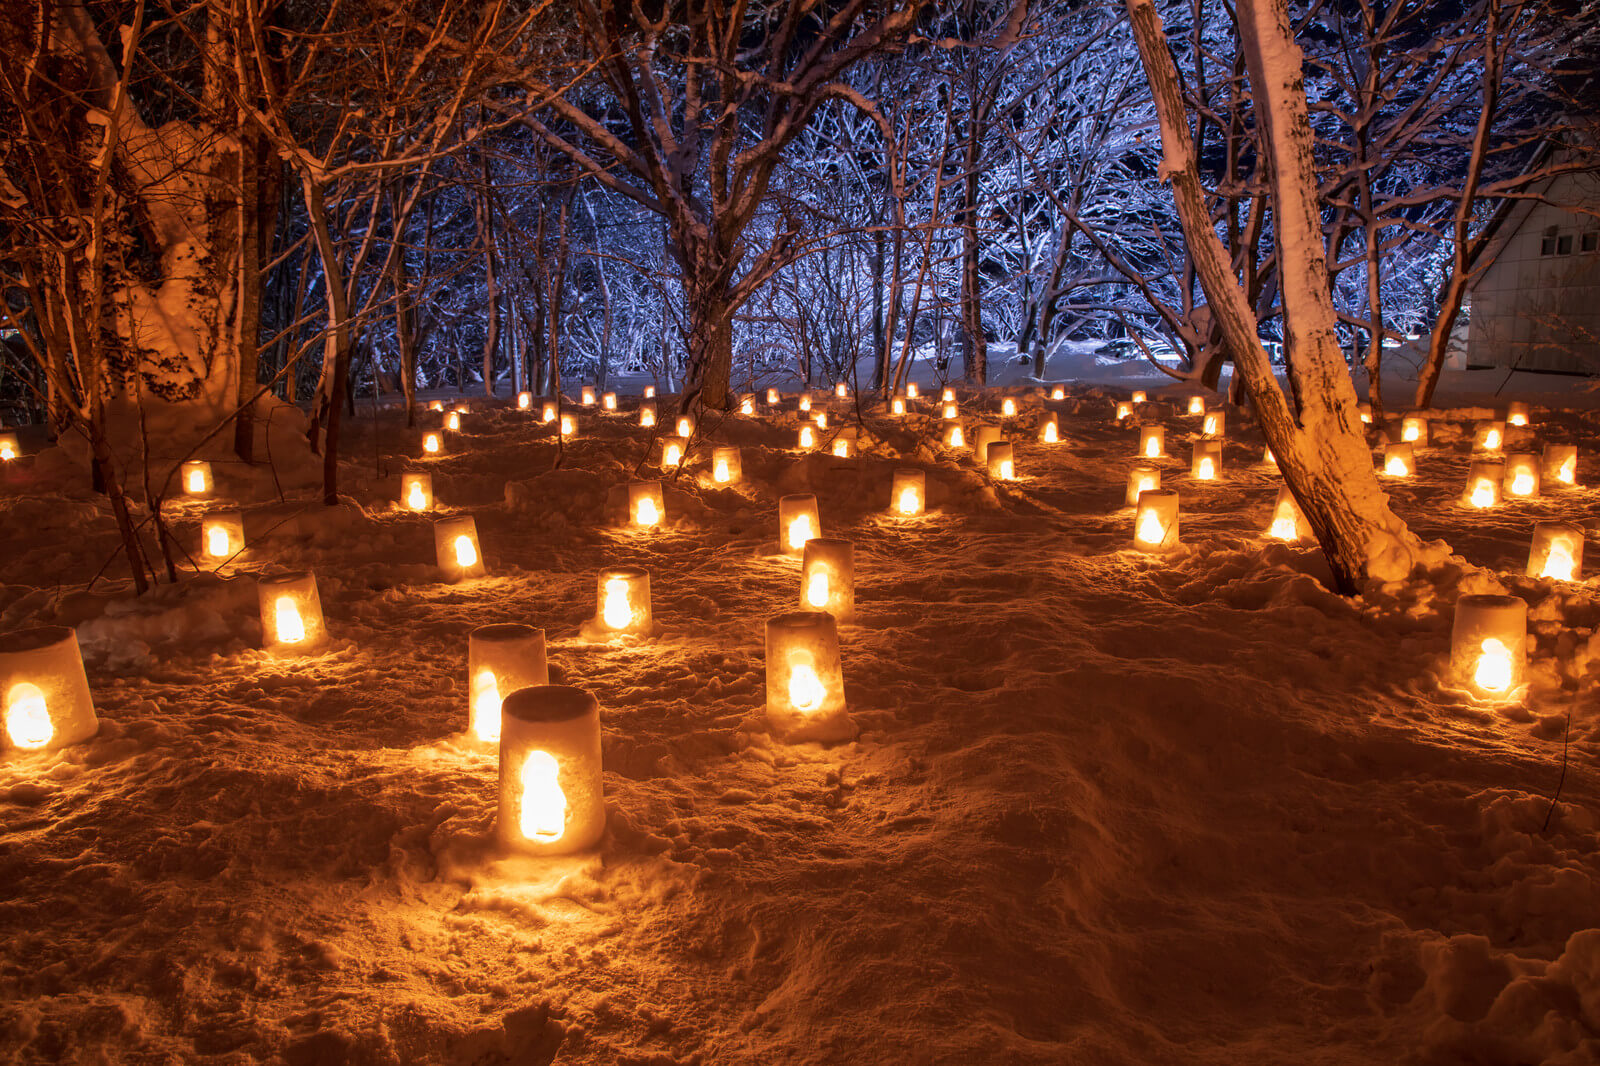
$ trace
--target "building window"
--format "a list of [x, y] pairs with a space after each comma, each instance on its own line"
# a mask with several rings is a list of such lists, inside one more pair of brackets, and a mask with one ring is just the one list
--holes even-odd
[[1557, 232], [1555, 227], [1549, 227], [1544, 232], [1541, 243], [1540, 252], [1540, 256], [1552, 256], [1556, 254]]
[[1600, 231], [1587, 231], [1581, 235], [1581, 251], [1585, 253], [1593, 253], [1600, 249]]
[[1572, 254], [1573, 248], [1573, 236], [1569, 234], [1558, 235], [1556, 255], [1560, 256], [1564, 256]]

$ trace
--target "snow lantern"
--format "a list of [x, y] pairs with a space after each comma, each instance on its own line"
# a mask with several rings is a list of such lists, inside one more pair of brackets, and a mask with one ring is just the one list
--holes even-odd
[[1060, 439], [1059, 433], [1058, 416], [1051, 412], [1043, 418], [1038, 428], [1038, 440], [1042, 443], [1058, 443]]
[[445, 415], [443, 422], [444, 428], [449, 431], [456, 432], [460, 431], [461, 420], [461, 416], [459, 412], [452, 410]]
[[435, 521], [433, 527], [436, 547], [437, 565], [449, 580], [458, 580], [484, 576], [486, 572], [473, 515], [464, 515]]
[[810, 450], [814, 448], [816, 443], [816, 428], [811, 425], [803, 425], [799, 427], [797, 438], [797, 450]]
[[0, 697], [3, 701], [4, 742], [7, 746], [25, 752], [58, 748], [88, 740], [98, 731], [98, 722], [75, 630], [64, 626], [47, 626], [13, 631], [0, 636]]
[[209, 512], [201, 519], [201, 556], [215, 562], [221, 562], [231, 558], [243, 551], [245, 544], [243, 514], [238, 510], [221, 510]]
[[1052, 386], [1048, 397], [1053, 401], [1061, 401], [1065, 399], [1065, 392], [1064, 387], [1060, 385]]
[[1129, 397], [1132, 404], [1139, 404], [1147, 402], [1147, 393], [1143, 390], [1134, 390]]
[[524, 411], [531, 410], [533, 398], [532, 392], [522, 391], [517, 394], [517, 408]]
[[1148, 551], [1159, 551], [1176, 547], [1179, 542], [1179, 494], [1173, 490], [1149, 489], [1141, 492], [1136, 500], [1135, 529], [1134, 540], [1136, 546]]
[[1360, 421], [1364, 424], [1370, 424], [1372, 420], [1372, 405], [1369, 403], [1360, 403], [1357, 408]]
[[188, 496], [203, 497], [211, 495], [214, 485], [210, 463], [202, 460], [190, 460], [182, 463], [180, 470], [180, 477], [183, 490]]
[[400, 482], [400, 504], [407, 509], [416, 512], [431, 510], [434, 505], [434, 499], [431, 475], [423, 472], [402, 472]]
[[1509, 426], [1526, 426], [1530, 424], [1530, 409], [1528, 403], [1512, 401], [1508, 405], [1506, 421]]
[[1164, 427], [1157, 425], [1141, 426], [1138, 456], [1145, 458], [1160, 458], [1165, 457], [1164, 444]]
[[819, 410], [813, 417], [813, 421], [816, 427], [820, 429], [826, 429], [829, 423], [828, 415], [825, 410]]
[[926, 475], [922, 470], [898, 469], [893, 474], [891, 493], [890, 513], [901, 516], [915, 516], [924, 513], [926, 502]]
[[1458, 597], [1452, 632], [1452, 666], [1458, 681], [1475, 697], [1492, 700], [1513, 700], [1517, 698], [1526, 672], [1527, 648], [1527, 603], [1514, 595], [1468, 594]]
[[1201, 416], [1205, 414], [1205, 400], [1203, 396], [1197, 395], [1189, 397], [1187, 409], [1187, 414], [1195, 416]]
[[891, 399], [890, 404], [890, 414], [894, 416], [903, 416], [906, 412], [906, 402], [904, 398], [896, 396]]
[[766, 403], [769, 405], [777, 405], [780, 401], [780, 395], [778, 390], [774, 387], [769, 387], [766, 391]]
[[959, 416], [959, 406], [955, 401], [944, 402], [941, 411], [941, 417], [947, 421], [956, 420]]
[[1161, 480], [1161, 472], [1159, 468], [1147, 465], [1139, 465], [1131, 468], [1127, 481], [1125, 499], [1126, 505], [1133, 506], [1137, 504], [1139, 496], [1143, 491], [1160, 488]]
[[754, 396], [748, 395], [743, 395], [740, 400], [740, 414], [748, 416], [752, 416], [756, 413]]
[[987, 448], [987, 469], [990, 476], [997, 480], [1016, 480], [1016, 473], [1014, 447], [1010, 442], [997, 441], [989, 444]]
[[653, 628], [649, 571], [642, 568], [631, 566], [617, 566], [600, 570], [597, 584], [597, 605], [594, 629], [607, 636], [626, 634], [648, 635]]
[[630, 523], [636, 528], [648, 530], [657, 527], [664, 519], [664, 496], [661, 482], [656, 480], [630, 482], [628, 486], [628, 506]]
[[568, 412], [563, 412], [560, 417], [559, 428], [559, 434], [563, 441], [577, 434], [577, 419], [575, 414]]
[[847, 384], [843, 381], [836, 383], [834, 391], [835, 396], [840, 399], [845, 399], [848, 395], [848, 391]]
[[20, 446], [17, 434], [10, 432], [0, 432], [0, 460], [9, 461], [20, 456]]
[[695, 427], [695, 421], [689, 414], [682, 414], [677, 418], [675, 428], [677, 435], [687, 440], [693, 434]]
[[798, 395], [797, 408], [800, 412], [809, 412], [812, 407], [812, 401], [809, 392], [803, 391]]
[[1534, 453], [1513, 453], [1507, 456], [1505, 463], [1504, 491], [1508, 496], [1520, 498], [1530, 498], [1538, 496], [1540, 491], [1540, 457]]
[[953, 387], [946, 386], [942, 389], [941, 396], [941, 402], [956, 402], [957, 397]]
[[598, 844], [605, 830], [599, 710], [596, 698], [587, 691], [567, 686], [540, 685], [521, 688], [509, 693], [502, 702], [499, 770], [498, 839], [506, 849], [540, 855], [562, 855], [591, 848]]
[[742, 481], [742, 456], [739, 448], [729, 446], [714, 448], [712, 459], [712, 481], [718, 484], [734, 484]]
[[469, 703], [468, 730], [478, 741], [497, 744], [501, 736], [501, 712], [503, 698], [516, 690], [549, 684], [544, 631], [521, 623], [480, 625], [469, 633], [468, 663]]
[[656, 423], [656, 405], [654, 401], [645, 401], [641, 403], [639, 414], [639, 425], [644, 428], [654, 427]]
[[1560, 487], [1573, 487], [1576, 483], [1577, 446], [1568, 444], [1545, 444], [1543, 456], [1543, 482]]
[[1401, 437], [1403, 442], [1409, 442], [1419, 446], [1427, 446], [1429, 438], [1428, 424], [1426, 419], [1418, 416], [1407, 416], [1402, 419]]
[[431, 412], [442, 412], [444, 408], [443, 402], [439, 400], [433, 400], [428, 405], [428, 410]]
[[647, 399], [654, 399], [657, 394], [656, 385], [645, 385], [643, 391], [642, 396]]
[[422, 446], [425, 453], [432, 455], [436, 455], [440, 453], [442, 449], [442, 437], [440, 433], [436, 432], [430, 432], [424, 435]]
[[676, 469], [683, 461], [687, 443], [683, 438], [675, 436], [662, 436], [660, 440], [660, 453], [659, 466], [663, 471]]
[[850, 541], [831, 538], [813, 538], [805, 543], [802, 560], [799, 606], [803, 610], [828, 612], [839, 622], [851, 621], [854, 613], [854, 586], [853, 547]]
[[1202, 422], [1202, 435], [1207, 438], [1222, 438], [1225, 431], [1225, 412], [1219, 409], [1205, 412]]
[[1261, 464], [1276, 469], [1278, 465], [1275, 455], [1269, 445], [1264, 448]]
[[458, 404], [454, 409], [455, 412], [460, 415], [466, 415], [470, 409], [468, 405], [464, 402]]
[[541, 423], [548, 424], [553, 422], [557, 419], [559, 412], [559, 405], [554, 401], [544, 401], [541, 406]]
[[1565, 581], [1578, 581], [1581, 571], [1584, 541], [1583, 529], [1575, 524], [1557, 522], [1537, 522], [1534, 527], [1526, 576], [1534, 578], [1552, 578]]
[[580, 401], [583, 406], [593, 406], [596, 402], [596, 392], [593, 386], [586, 385], [581, 387], [580, 392]]
[[1132, 411], [1132, 404], [1128, 402], [1119, 402], [1116, 406], [1115, 420], [1119, 422], [1123, 421], [1131, 417]]
[[988, 461], [988, 445], [1002, 440], [1002, 433], [999, 427], [991, 425], [979, 425], [973, 429], [968, 438], [974, 455], [975, 461], [981, 465], [986, 465]]
[[1017, 413], [1017, 405], [1014, 398], [1009, 396], [1002, 399], [1001, 410], [1002, 417], [1014, 417]]
[[606, 392], [601, 395], [601, 405], [604, 410], [615, 412], [618, 408], [618, 398], [616, 392]]
[[1476, 508], [1491, 508], [1501, 503], [1501, 490], [1505, 464], [1501, 459], [1471, 461], [1463, 500], [1464, 504]]
[[1412, 477], [1416, 471], [1414, 447], [1410, 442], [1399, 442], [1386, 445], [1383, 471], [1385, 475], [1395, 477]]
[[919, 397], [919, 393], [918, 386], [913, 382], [908, 382], [905, 387], [906, 398], [914, 400]]
[[825, 741], [846, 740], [854, 737], [857, 730], [847, 714], [835, 617], [820, 611], [799, 611], [776, 616], [766, 622], [766, 709], [769, 722], [783, 738], [799, 741]]
[[948, 447], [953, 449], [966, 447], [966, 436], [964, 428], [961, 422], [957, 420], [947, 424], [942, 434], [941, 440]]
[[831, 453], [837, 457], [851, 457], [854, 453], [855, 441], [842, 434], [834, 439], [831, 446]]
[[816, 497], [810, 493], [781, 496], [778, 509], [780, 545], [783, 553], [794, 556], [801, 556], [807, 540], [821, 535]]
[[1279, 490], [1267, 531], [1267, 537], [1288, 542], [1299, 541], [1310, 532], [1298, 502], [1287, 486], [1282, 486]]
[[1492, 453], [1499, 453], [1504, 443], [1505, 423], [1498, 421], [1487, 421], [1478, 423], [1474, 432], [1473, 448], [1475, 452]]
[[292, 653], [310, 650], [321, 644], [327, 636], [314, 572], [301, 571], [258, 578], [258, 593], [263, 633], [263, 648], [271, 652]]
[[1192, 454], [1191, 476], [1198, 480], [1217, 480], [1220, 475], [1222, 456], [1221, 440], [1199, 440], [1194, 443]]

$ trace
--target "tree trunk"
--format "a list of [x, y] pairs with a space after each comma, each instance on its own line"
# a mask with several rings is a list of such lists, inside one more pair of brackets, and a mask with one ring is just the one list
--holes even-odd
[[309, 178], [302, 178], [305, 200], [323, 269], [328, 306], [329, 334], [324, 347], [324, 358], [332, 360], [331, 372], [324, 373], [324, 388], [319, 392], [315, 407], [322, 412], [325, 426], [323, 451], [324, 469], [323, 503], [329, 507], [338, 503], [338, 457], [343, 399], [348, 390], [351, 346], [348, 318], [348, 298], [341, 264], [329, 230], [322, 188]]
[[239, 374], [235, 428], [235, 453], [247, 464], [253, 462], [254, 398], [258, 388], [261, 309], [261, 258], [263, 217], [260, 176], [261, 156], [259, 135], [241, 115], [239, 126], [239, 162], [240, 186], [238, 206], [239, 240], [236, 329], [235, 345], [238, 354]]

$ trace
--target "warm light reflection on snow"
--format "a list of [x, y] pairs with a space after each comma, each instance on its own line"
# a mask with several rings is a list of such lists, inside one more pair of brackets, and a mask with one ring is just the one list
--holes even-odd
[[1502, 641], [1491, 637], [1483, 640], [1473, 682], [1482, 690], [1495, 693], [1504, 692], [1512, 683], [1513, 665], [1510, 651]]
[[826, 696], [826, 690], [811, 665], [804, 663], [793, 663], [791, 667], [788, 692], [790, 702], [799, 711], [808, 713], [820, 708]]
[[788, 546], [793, 549], [800, 549], [804, 547], [805, 542], [814, 536], [810, 515], [803, 514], [796, 517], [790, 522], [787, 533], [788, 537]]
[[229, 553], [229, 538], [227, 529], [221, 526], [214, 525], [207, 529], [207, 553], [211, 556], [217, 558], [226, 557]]
[[629, 593], [629, 582], [623, 578], [611, 578], [606, 582], [602, 608], [602, 619], [607, 626], [613, 629], [627, 629], [632, 621], [633, 613]]
[[471, 699], [472, 731], [481, 742], [498, 742], [500, 736], [502, 695], [499, 690], [497, 677], [492, 670], [482, 669], [471, 680]]
[[559, 839], [564, 833], [567, 803], [559, 782], [559, 765], [555, 757], [546, 752], [537, 750], [530, 753], [523, 765], [521, 776], [522, 792], [520, 808], [520, 829], [525, 839], [538, 842], [551, 842]]
[[274, 604], [274, 624], [278, 642], [289, 644], [301, 643], [307, 638], [304, 623], [297, 605], [291, 596], [280, 596]]
[[829, 581], [827, 572], [820, 567], [813, 570], [807, 581], [807, 601], [810, 606], [821, 610], [827, 606], [829, 597]]
[[1470, 498], [1471, 505], [1480, 508], [1487, 508], [1493, 506], [1495, 502], [1494, 484], [1489, 479], [1480, 478], [1475, 481]]
[[1568, 581], [1573, 579], [1574, 561], [1571, 543], [1564, 537], [1556, 537], [1551, 540], [1546, 558], [1539, 577]]
[[6, 731], [12, 745], [21, 749], [38, 749], [49, 743], [54, 733], [44, 694], [36, 685], [28, 682], [19, 682], [13, 686], [7, 696], [5, 718]]
[[454, 541], [454, 549], [457, 565], [463, 569], [470, 568], [478, 563], [478, 552], [472, 538], [467, 534], [457, 535]]

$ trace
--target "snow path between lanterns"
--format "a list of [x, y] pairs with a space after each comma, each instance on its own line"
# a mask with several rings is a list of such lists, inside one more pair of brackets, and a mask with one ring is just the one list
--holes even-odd
[[[621, 491], [643, 449], [631, 410], [609, 419], [589, 410], [556, 472], [550, 435], [502, 406], [474, 411], [431, 469], [440, 505], [473, 512], [491, 576], [454, 586], [436, 581], [429, 521], [389, 504], [416, 437], [391, 410], [376, 423], [385, 476], [351, 462], [344, 508], [245, 502], [251, 546], [232, 578], [201, 577], [141, 599], [78, 591], [115, 541], [103, 508], [83, 491], [54, 489], [48, 455], [8, 472], [0, 502], [0, 630], [58, 620], [77, 625], [103, 725], [97, 739], [61, 754], [0, 759], [0, 1057], [37, 1060], [523, 1063], [1175, 1062], [1588, 1061], [1600, 1026], [1593, 706], [1597, 610], [1587, 587], [1521, 579], [1533, 519], [1562, 517], [1594, 529], [1590, 489], [1471, 515], [1456, 504], [1467, 462], [1463, 432], [1438, 419], [1415, 481], [1391, 490], [1398, 513], [1531, 600], [1536, 643], [1526, 710], [1477, 709], [1439, 686], [1456, 589], [1448, 565], [1357, 605], [1322, 590], [1316, 553], [1263, 541], [1278, 482], [1248, 421], [1232, 414], [1221, 482], [1201, 485], [1186, 475], [1197, 420], [1170, 413], [1163, 483], [1183, 493], [1182, 551], [1166, 560], [1129, 551], [1133, 512], [1121, 502], [1134, 439], [1108, 422], [1109, 404], [1079, 389], [1060, 409], [1063, 445], [1036, 443], [1030, 397], [1013, 434], [1022, 481], [994, 488], [967, 463], [878, 418], [862, 459], [792, 456], [793, 423], [731, 418], [709, 431], [744, 448], [745, 486], [711, 488], [702, 459], [666, 491], [667, 528], [647, 536], [620, 529]], [[599, 855], [533, 862], [493, 854], [495, 760], [464, 739], [467, 631], [500, 620], [545, 627], [554, 680], [592, 689], [602, 705], [609, 832]], [[841, 628], [846, 688], [861, 740], [831, 748], [777, 743], [763, 724], [763, 620], [796, 605], [798, 561], [774, 556], [778, 495], [816, 491], [824, 534], [856, 543], [858, 624]], [[267, 562], [316, 568], [334, 650], [297, 662], [262, 656], [251, 570]], [[633, 645], [586, 645], [575, 634], [595, 609], [595, 571], [612, 562], [649, 567], [661, 639]], [[893, 468], [926, 468], [932, 515], [903, 522], [884, 514]], [[1580, 480], [1600, 482], [1595, 414], [1567, 411], [1531, 431], [1581, 443]], [[1572, 708], [1572, 767], [1548, 832], [1540, 834]], [[373, 455], [372, 417], [362, 414], [349, 454]], [[195, 537], [197, 508], [181, 505], [180, 536]], [[246, 484], [218, 463], [221, 490]]]

